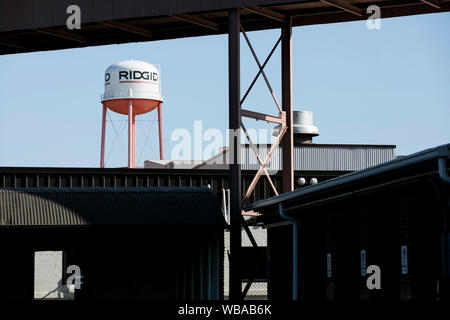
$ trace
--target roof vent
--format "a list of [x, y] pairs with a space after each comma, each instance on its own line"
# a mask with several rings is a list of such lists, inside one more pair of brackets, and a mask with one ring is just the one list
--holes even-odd
[[[313, 123], [313, 112], [311, 111], [301, 110], [303, 111], [293, 111], [293, 125], [294, 145], [309, 143], [312, 143], [312, 137], [319, 135], [319, 131], [317, 127]], [[273, 136], [278, 136], [281, 126], [276, 126], [273, 130]]]

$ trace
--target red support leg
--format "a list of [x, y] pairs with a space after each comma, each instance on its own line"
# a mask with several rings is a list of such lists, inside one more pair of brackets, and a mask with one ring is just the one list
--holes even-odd
[[132, 119], [133, 117], [133, 110], [132, 101], [130, 98], [128, 101], [128, 168], [133, 168], [133, 129]]
[[162, 105], [161, 102], [158, 106], [158, 116], [159, 134], [159, 144], [160, 156], [160, 160], [163, 160], [163, 148], [162, 131], [162, 122], [161, 109]]
[[136, 114], [133, 113], [132, 120], [132, 163], [133, 167], [136, 167]]
[[102, 122], [101, 144], [101, 153], [100, 164], [100, 168], [104, 168], [105, 162], [104, 164], [105, 146], [105, 142], [106, 124], [106, 115], [107, 109], [105, 105], [103, 105]]

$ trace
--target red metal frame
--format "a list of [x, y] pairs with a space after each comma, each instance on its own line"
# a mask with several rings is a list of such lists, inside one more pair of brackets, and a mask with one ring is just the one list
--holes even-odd
[[[266, 167], [271, 157], [273, 152], [280, 143], [284, 135], [288, 129], [286, 121], [287, 118], [286, 111], [283, 111], [276, 97], [268, 79], [263, 69], [272, 55], [278, 45], [285, 34], [284, 31], [269, 54], [262, 66], [259, 60], [244, 29], [241, 24], [240, 29], [259, 68], [259, 70], [243, 98], [240, 103], [244, 101], [260, 74], [262, 75], [270, 92], [276, 106], [279, 111], [279, 117], [243, 109], [241, 109], [241, 126], [253, 151], [257, 157], [260, 167], [248, 188], [243, 199], [240, 201], [242, 206], [248, 198], [249, 198], [263, 172], [265, 174], [275, 194], [278, 195], [278, 191], [272, 181]], [[281, 124], [281, 129], [279, 135], [271, 147], [265, 159], [262, 160], [242, 121], [242, 117], [246, 117], [258, 120]], [[242, 211], [242, 215], [254, 215], [255, 213], [252, 214]]]
[[[136, 118], [137, 114], [135, 112], [133, 108], [133, 100], [129, 98], [128, 103], [128, 163], [127, 168], [136, 168]], [[105, 150], [106, 128], [107, 107], [104, 105], [102, 105], [102, 123], [101, 144], [100, 167], [103, 168], [105, 167]], [[163, 150], [162, 127], [162, 113], [161, 109], [162, 103], [160, 102], [157, 107], [158, 108], [159, 142], [160, 160], [163, 160]]]
[[105, 105], [101, 105], [103, 106], [102, 117], [102, 124], [101, 143], [101, 150], [100, 167], [103, 168], [104, 168], [105, 160], [104, 162], [105, 148], [105, 143], [106, 125], [106, 115], [107, 109]]
[[133, 138], [134, 134], [133, 129], [133, 108], [132, 101], [130, 98], [128, 101], [128, 166], [129, 168], [133, 168], [133, 152], [134, 148], [133, 143]]
[[157, 106], [158, 112], [158, 116], [159, 134], [159, 146], [160, 156], [160, 160], [162, 160], [164, 159], [163, 152], [163, 148], [162, 131], [162, 113], [161, 111], [162, 103], [159, 103], [158, 108]]

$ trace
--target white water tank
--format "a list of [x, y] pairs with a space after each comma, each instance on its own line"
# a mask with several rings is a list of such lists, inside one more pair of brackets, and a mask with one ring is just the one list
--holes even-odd
[[160, 73], [157, 67], [147, 62], [131, 60], [114, 63], [105, 70], [105, 91], [101, 98], [102, 103], [111, 110], [118, 113], [124, 114], [128, 114], [128, 100], [133, 99], [133, 107], [135, 114], [140, 114], [152, 111], [163, 99], [161, 92], [160, 77]]

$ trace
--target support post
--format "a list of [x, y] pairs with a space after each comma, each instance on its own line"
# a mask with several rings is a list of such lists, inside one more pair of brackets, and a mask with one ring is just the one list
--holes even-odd
[[229, 81], [229, 108], [230, 150], [232, 157], [230, 160], [230, 220], [230, 272], [230, 299], [236, 301], [241, 300], [241, 270], [240, 265], [241, 243], [241, 174], [239, 162], [240, 152], [240, 123], [241, 119], [240, 106], [240, 23], [239, 8], [229, 10], [228, 27], [228, 47]]
[[[283, 206], [280, 202], [279, 208], [281, 217], [290, 220], [293, 224], [292, 233], [289, 233], [289, 227], [277, 228], [272, 228], [268, 230], [268, 244], [270, 257], [268, 271], [268, 285], [269, 297], [272, 299], [284, 299], [290, 297], [286, 291], [286, 288], [292, 288], [292, 299], [297, 301], [299, 292], [298, 287], [299, 282], [298, 251], [298, 226], [295, 220], [288, 216], [284, 216]], [[281, 60], [282, 86], [282, 109], [285, 113], [287, 130], [281, 142], [283, 162], [282, 179], [282, 193], [294, 190], [293, 141], [293, 121], [292, 98], [292, 26], [290, 22], [282, 26]], [[286, 240], [292, 238], [292, 255], [285, 249], [285, 245], [280, 243], [280, 239]], [[288, 265], [292, 262], [292, 272], [280, 272], [279, 266]]]
[[282, 141], [283, 154], [282, 189], [283, 193], [294, 190], [294, 174], [293, 151], [294, 148], [293, 143], [293, 121], [292, 98], [292, 26], [291, 21], [283, 27], [281, 32], [285, 35], [282, 38], [281, 54], [282, 62], [282, 110], [286, 112], [286, 120], [287, 130]]
[[136, 115], [133, 111], [132, 122], [132, 166], [135, 167], [136, 167]]
[[105, 143], [106, 125], [106, 114], [107, 110], [105, 105], [102, 105], [103, 109], [102, 116], [102, 124], [101, 143], [101, 149], [100, 164], [100, 168], [104, 168], [105, 162], [104, 163], [105, 147]]
[[161, 111], [162, 103], [159, 103], [157, 109], [158, 107], [158, 117], [159, 135], [159, 146], [160, 156], [160, 160], [162, 160], [164, 159], [163, 154], [163, 146], [162, 129], [162, 115]]
[[128, 101], [128, 168], [133, 168], [133, 125], [132, 121], [133, 117], [133, 110], [132, 101], [130, 98]]

